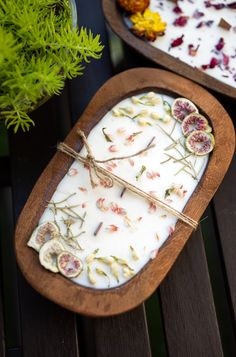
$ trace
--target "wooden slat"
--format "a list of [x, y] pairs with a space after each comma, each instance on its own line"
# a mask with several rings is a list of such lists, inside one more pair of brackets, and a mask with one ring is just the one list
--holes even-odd
[[206, 356], [215, 356], [219, 357], [223, 355], [219, 332], [209, 278], [202, 237], [199, 230], [192, 235], [181, 254], [177, 260], [173, 268], [161, 285], [160, 290], [165, 328], [169, 354], [170, 356], [178, 357], [189, 356], [193, 357]]
[[236, 320], [236, 258], [235, 260], [236, 244], [235, 234], [236, 228], [236, 160], [236, 156], [235, 156], [232, 163], [230, 168], [226, 176], [213, 201], [215, 209], [215, 214], [217, 219], [220, 242], [222, 250], [227, 277], [228, 284], [231, 300], [233, 305], [234, 317], [234, 324]]
[[151, 355], [150, 347], [145, 314], [144, 308], [143, 304], [137, 308], [127, 313], [118, 316], [107, 318], [94, 319], [95, 337], [96, 355], [99, 357], [106, 357], [110, 356], [115, 357], [150, 357]]
[[[21, 311], [22, 335], [23, 343], [24, 357], [56, 357], [74, 357], [79, 356], [75, 315], [51, 303], [43, 298], [28, 285], [20, 273], [19, 280], [19, 296]], [[13, 199], [15, 211], [15, 216], [17, 217], [25, 202], [35, 181], [55, 151], [55, 147], [57, 142], [59, 127], [60, 108], [57, 101], [62, 99], [54, 98], [31, 115], [36, 120], [36, 127], [31, 129], [28, 134], [23, 134], [11, 135], [10, 142], [12, 171]], [[64, 121], [68, 120], [65, 116]]]
[[5, 344], [4, 327], [3, 311], [2, 298], [2, 290], [0, 285], [0, 357], [5, 357]]

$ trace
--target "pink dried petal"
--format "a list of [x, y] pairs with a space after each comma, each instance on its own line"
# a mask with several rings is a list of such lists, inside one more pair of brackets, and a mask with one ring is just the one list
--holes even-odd
[[152, 259], [152, 260], [156, 258], [159, 250], [157, 249], [153, 250], [152, 250], [150, 254], [150, 259]]
[[178, 26], [182, 27], [186, 25], [189, 18], [190, 17], [185, 16], [181, 16], [177, 18], [176, 18], [173, 24], [174, 26]]
[[212, 69], [216, 67], [219, 63], [218, 59], [217, 59], [214, 57], [213, 57], [210, 62], [209, 67], [210, 68]]
[[173, 12], [177, 14], [179, 14], [183, 12], [181, 8], [177, 5], [173, 8]]
[[149, 203], [148, 213], [152, 214], [156, 212], [157, 208], [156, 204], [152, 202]]
[[117, 167], [117, 164], [115, 162], [111, 161], [107, 163], [106, 163], [105, 167], [108, 171], [112, 172], [110, 171], [114, 171], [112, 170]]
[[216, 46], [215, 47], [218, 51], [222, 50], [225, 44], [224, 40], [225, 39], [221, 37], [218, 42]]
[[211, 27], [214, 22], [213, 20], [208, 20], [210, 21], [203, 21], [199, 22], [199, 24], [195, 27], [197, 28], [201, 28], [205, 26], [207, 27]]
[[104, 202], [105, 204], [105, 198], [99, 198], [96, 202], [96, 204], [97, 208], [104, 212], [107, 211], [108, 211], [109, 208], [106, 206], [105, 206]]
[[90, 165], [86, 163], [84, 163], [84, 168], [88, 170], [90, 169]]
[[87, 188], [83, 187], [78, 187], [78, 189], [82, 192], [87, 192]]
[[222, 4], [224, 3], [212, 4], [212, 2], [210, 1], [205, 1], [204, 3], [206, 8], [212, 7], [216, 9], [216, 10], [220, 10], [226, 7], [227, 6], [228, 8], [230, 4], [228, 5]]
[[117, 152], [118, 150], [117, 146], [113, 144], [114, 145], [110, 145], [108, 149], [110, 152]]
[[168, 230], [169, 234], [169, 235], [173, 234], [173, 233], [175, 230], [176, 229], [172, 226], [169, 226]]
[[135, 163], [136, 162], [132, 159], [128, 159], [129, 164], [133, 167]]
[[121, 127], [116, 130], [116, 131], [118, 135], [122, 135], [125, 134], [126, 130], [124, 127]]
[[111, 211], [119, 215], [126, 215], [127, 213], [125, 209], [119, 206], [118, 205], [117, 203], [113, 202], [111, 202], [110, 205]]
[[166, 201], [165, 202], [169, 204], [173, 202], [173, 200], [168, 198], [164, 200]]
[[228, 66], [230, 58], [228, 57], [230, 56], [228, 56], [223, 53], [222, 52], [223, 58], [223, 64], [224, 66]]
[[212, 69], [216, 67], [219, 63], [219, 60], [217, 58], [213, 57], [210, 62], [210, 63], [206, 65], [202, 65], [201, 67], [203, 70], [210, 69], [208, 68]]
[[111, 188], [111, 185], [110, 180], [106, 179], [102, 179], [104, 180], [100, 180], [100, 185], [105, 188]]
[[77, 175], [78, 174], [78, 170], [74, 168], [72, 168], [68, 171], [67, 175], [68, 173], [68, 176], [72, 177]]
[[232, 2], [234, 3], [227, 4], [226, 6], [231, 9], [236, 9], [236, 2]]
[[204, 13], [199, 11], [200, 10], [195, 10], [195, 11], [192, 16], [194, 19], [198, 19], [203, 16], [204, 16]]
[[179, 46], [183, 43], [184, 34], [183, 33], [180, 37], [173, 40], [170, 45], [171, 48]]
[[112, 224], [108, 226], [107, 229], [110, 233], [113, 233], [118, 231], [119, 227], [113, 224]]
[[160, 177], [160, 174], [157, 172], [152, 171], [150, 172], [149, 170], [147, 173], [146, 171], [146, 176], [148, 179], [152, 179], [152, 180], [156, 178], [156, 177]]
[[151, 195], [151, 196], [156, 198], [156, 191], [149, 191], [149, 195]]

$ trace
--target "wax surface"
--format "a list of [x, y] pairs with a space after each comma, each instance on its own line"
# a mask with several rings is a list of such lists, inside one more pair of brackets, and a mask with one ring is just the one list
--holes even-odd
[[[176, 6], [175, 2], [169, 1], [150, 0], [150, 9], [155, 12], [159, 12], [163, 20], [167, 25], [165, 35], [157, 38], [154, 42], [149, 42], [149, 44], [156, 47], [188, 64], [193, 67], [195, 67], [209, 75], [233, 87], [236, 87], [236, 9], [231, 9], [226, 7], [218, 10], [213, 6], [207, 7], [205, 3], [211, 3], [212, 5], [221, 4], [226, 5], [234, 2], [231, 0], [219, 0], [215, 1], [195, 0], [186, 0], [178, 1], [178, 6], [182, 11], [182, 13], [176, 13], [173, 11]], [[188, 16], [187, 24], [183, 26], [174, 25], [175, 20], [181, 16]], [[227, 21], [231, 26], [230, 31], [218, 26], [221, 18]], [[176, 47], [171, 47], [172, 41], [182, 36], [183, 34], [183, 44]], [[217, 50], [216, 46], [221, 38], [225, 41], [222, 49]], [[198, 48], [195, 56], [191, 56], [189, 52], [189, 44], [194, 49]], [[217, 63], [214, 68], [204, 68], [214, 65], [215, 60], [219, 63]]]
[[[158, 250], [174, 230], [177, 219], [163, 209], [152, 205], [144, 199], [130, 192], [126, 191], [121, 198], [122, 187], [115, 183], [112, 188], [103, 187], [97, 180], [98, 186], [93, 189], [90, 184], [89, 171], [79, 162], [74, 162], [71, 167], [58, 186], [50, 202], [57, 202], [74, 193], [67, 201], [60, 205], [75, 206], [72, 210], [82, 217], [86, 211], [85, 221], [81, 229], [81, 222], [78, 218], [72, 226], [71, 230], [75, 236], [84, 231], [77, 239], [82, 249], [78, 250], [73, 249], [67, 245], [65, 240], [61, 239], [65, 249], [79, 257], [83, 263], [83, 271], [77, 278], [72, 279], [76, 283], [94, 288], [102, 288], [115, 287], [128, 281], [134, 275], [151, 259], [155, 258]], [[173, 98], [155, 93], [160, 102], [154, 106], [146, 106], [142, 104], [135, 104], [128, 98], [117, 104], [114, 109], [128, 108], [132, 119], [127, 116], [114, 116], [110, 110], [103, 118], [91, 131], [88, 137], [89, 143], [96, 158], [102, 160], [109, 158], [134, 154], [147, 146], [152, 138], [155, 146], [145, 153], [130, 159], [116, 160], [100, 165], [145, 191], [163, 200], [179, 211], [183, 209], [198, 183], [208, 162], [208, 155], [201, 157], [191, 156], [181, 144], [171, 148], [174, 140], [184, 141], [181, 129], [181, 125], [172, 117], [168, 123], [150, 118], [153, 112], [164, 118], [168, 116], [163, 106], [163, 99], [172, 104]], [[56, 220], [62, 234], [66, 235], [66, 227], [63, 221], [68, 218], [62, 211], [53, 212], [47, 207], [39, 223]], [[167, 191], [173, 184], [182, 186], [184, 197], [171, 193], [167, 195]], [[180, 171], [183, 166], [181, 158], [186, 157], [193, 170]], [[85, 259], [96, 250], [95, 258], [87, 264]], [[114, 266], [103, 262], [100, 258], [114, 259]], [[162, 131], [160, 127], [169, 133], [173, 131], [172, 140]], [[88, 265], [93, 279], [92, 283], [88, 276]], [[86, 152], [83, 147], [81, 154], [86, 157]], [[102, 223], [100, 230], [94, 235], [100, 223]], [[147, 93], [143, 93], [136, 96], [138, 99]], [[126, 273], [132, 271], [128, 268], [133, 269], [132, 274]], [[145, 114], [136, 117], [141, 112]], [[122, 263], [116, 259], [123, 259]], [[195, 172], [197, 179], [193, 178]]]

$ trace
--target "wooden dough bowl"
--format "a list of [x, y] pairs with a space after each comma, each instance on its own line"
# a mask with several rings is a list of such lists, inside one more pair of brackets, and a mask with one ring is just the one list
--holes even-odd
[[208, 88], [233, 98], [236, 98], [236, 88], [231, 87], [230, 85], [226, 84], [187, 64], [165, 52], [152, 46], [152, 45], [142, 39], [139, 38], [132, 33], [125, 24], [123, 19], [122, 12], [117, 5], [115, 0], [103, 0], [103, 11], [107, 22], [113, 31], [126, 43], [144, 56], [150, 60], [163, 67], [186, 77]]
[[[35, 251], [27, 246], [27, 242], [38, 222], [45, 208], [47, 202], [51, 197], [72, 163], [73, 159], [58, 151], [48, 165], [38, 180], [19, 218], [15, 234], [15, 248], [18, 263], [27, 281], [42, 295], [60, 305], [75, 312], [95, 316], [105, 316], [118, 314], [129, 310], [140, 304], [152, 294], [164, 278], [174, 263], [191, 234], [193, 229], [185, 224], [178, 221], [174, 232], [161, 248], [156, 258], [152, 260], [136, 275], [126, 283], [118, 287], [105, 290], [88, 288], [76, 284], [60, 275], [48, 271], [40, 265], [38, 255]], [[116, 103], [139, 92], [153, 91], [174, 96], [186, 97], [195, 103], [203, 114], [208, 117], [213, 128], [216, 143], [214, 151], [210, 155], [210, 159], [206, 170], [201, 180], [184, 209], [184, 213], [198, 221], [203, 213], [221, 182], [229, 166], [235, 148], [235, 137], [233, 125], [227, 113], [215, 98], [204, 89], [188, 80], [163, 70], [143, 68], [129, 70], [115, 76], [105, 83], [93, 98], [79, 120], [64, 141], [78, 152], [82, 148], [82, 143], [77, 134], [78, 127], [82, 129], [88, 135], [90, 131]]]

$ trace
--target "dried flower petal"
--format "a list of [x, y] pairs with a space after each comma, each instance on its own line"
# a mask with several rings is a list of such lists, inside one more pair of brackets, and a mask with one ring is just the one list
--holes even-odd
[[115, 145], [113, 144], [109, 146], [108, 150], [111, 152], [117, 152], [118, 151], [118, 147]]
[[80, 191], [85, 193], [86, 192], [87, 194], [87, 188], [83, 187], [78, 187], [78, 188]]
[[97, 284], [96, 283], [96, 280], [89, 266], [87, 266], [87, 273], [89, 282], [93, 285]]
[[183, 12], [179, 6], [177, 5], [173, 8], [173, 12], [177, 14], [179, 14]]
[[216, 46], [215, 47], [218, 51], [222, 50], [225, 44], [224, 38], [221, 37], [218, 42]]
[[67, 175], [72, 177], [77, 175], [78, 174], [78, 170], [74, 168], [71, 168], [71, 170], [70, 168], [67, 174]]
[[119, 228], [119, 227], [113, 224], [109, 225], [106, 229], [111, 233], [117, 232]]
[[169, 226], [168, 230], [169, 234], [169, 235], [173, 234], [173, 233], [175, 230], [176, 229], [172, 226]]
[[96, 202], [96, 204], [97, 208], [104, 212], [108, 211], [109, 207], [105, 206], [105, 198], [99, 198]]
[[153, 250], [152, 250], [150, 254], [150, 259], [152, 259], [152, 260], [156, 258], [159, 250], [157, 249]]
[[146, 176], [148, 179], [152, 179], [152, 180], [158, 177], [160, 177], [160, 174], [158, 172], [152, 171], [148, 171], [147, 173], [146, 171]]
[[156, 212], [157, 208], [156, 204], [152, 202], [149, 203], [148, 213], [152, 214]]
[[86, 256], [85, 260], [87, 264], [89, 264], [95, 259], [97, 252], [98, 254], [99, 249], [98, 248], [95, 250], [90, 254]]
[[170, 45], [170, 48], [178, 47], [179, 46], [184, 42], [183, 37], [184, 39], [184, 34], [181, 35], [181, 36], [173, 40], [172, 41]]
[[113, 202], [111, 202], [110, 205], [111, 211], [119, 215], [126, 215], [127, 213], [125, 209], [119, 206], [118, 205], [117, 203]]
[[178, 16], [180, 17], [176, 18], [173, 24], [174, 26], [178, 26], [182, 27], [186, 25], [189, 18], [188, 16]]
[[194, 19], [198, 19], [203, 16], [204, 16], [204, 13], [198, 10], [195, 10], [192, 16]]

